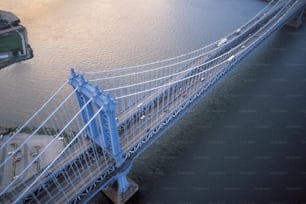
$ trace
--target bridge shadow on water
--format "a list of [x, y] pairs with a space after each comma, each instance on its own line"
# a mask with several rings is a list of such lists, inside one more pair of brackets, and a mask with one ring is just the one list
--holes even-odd
[[[301, 29], [293, 30], [285, 27], [275, 34], [260, 46], [220, 83], [207, 96], [179, 121], [161, 138], [146, 151], [134, 164], [130, 175], [139, 185], [139, 191], [127, 203], [306, 203], [306, 99], [305, 85], [306, 81], [306, 43], [305, 39], [306, 31], [305, 25]], [[112, 203], [100, 193], [89, 203]]]

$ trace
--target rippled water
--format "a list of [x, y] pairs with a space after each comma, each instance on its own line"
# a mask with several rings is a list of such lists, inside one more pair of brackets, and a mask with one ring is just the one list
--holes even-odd
[[101, 1], [95, 0], [89, 3], [85, 1], [41, 0], [25, 1], [9, 0], [11, 1], [1, 1], [0, 5], [1, 9], [11, 11], [20, 17], [22, 24], [27, 27], [30, 44], [33, 48], [35, 57], [31, 60], [16, 64], [0, 71], [0, 124], [12, 126], [20, 124], [32, 115], [61, 83], [69, 77], [69, 71], [72, 66], [78, 69], [94, 70], [109, 69], [115, 67], [140, 64], [171, 57], [197, 49], [219, 39], [245, 22], [265, 5], [261, 2], [250, 0], [246, 2], [242, 0], [237, 1], [222, 0], [217, 3], [213, 0], [197, 1], [188, 1], [138, 0], [127, 2], [116, 0], [105, 0]]
[[[131, 203], [299, 203], [306, 203], [306, 94], [305, 90], [306, 80], [306, 31], [305, 26], [296, 30], [286, 28], [282, 29], [270, 38], [247, 58], [200, 103], [172, 128], [135, 162], [130, 175], [140, 186], [140, 191], [131, 199]], [[12, 0], [0, 3], [0, 9], [12, 11], [20, 17], [23, 25], [27, 27], [30, 43], [36, 56], [31, 60], [13, 65], [0, 71], [0, 124], [10, 126], [21, 124], [26, 119], [31, 116], [61, 83], [69, 77], [69, 67], [88, 70], [106, 69], [149, 62], [175, 56], [202, 47], [234, 30], [256, 14], [266, 4], [258, 0], [169, 0], [139, 1], [99, 0], [85, 1], [41, 0], [23, 1]], [[105, 197], [99, 193], [92, 202], [110, 203]]]

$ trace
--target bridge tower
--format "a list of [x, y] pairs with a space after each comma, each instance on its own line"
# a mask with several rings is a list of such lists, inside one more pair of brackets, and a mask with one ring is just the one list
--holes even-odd
[[[81, 113], [83, 125], [89, 123], [89, 124], [86, 130], [87, 136], [103, 149], [114, 159], [116, 166], [117, 174], [113, 176], [112, 181], [103, 192], [115, 203], [125, 203], [134, 193], [138, 191], [138, 185], [127, 176], [131, 165], [123, 167], [124, 160], [122, 146], [121, 148], [115, 115], [116, 109], [116, 103], [109, 95], [102, 92], [98, 87], [94, 87], [86, 81], [82, 75], [78, 74], [71, 68], [71, 76], [68, 83], [76, 90], [76, 97], [79, 108], [86, 106]], [[98, 119], [94, 116], [98, 113]]]

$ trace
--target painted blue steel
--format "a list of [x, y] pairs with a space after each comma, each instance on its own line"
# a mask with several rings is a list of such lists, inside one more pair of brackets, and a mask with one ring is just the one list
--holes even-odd
[[[73, 68], [71, 71], [71, 77], [69, 81], [69, 83], [75, 88], [73, 89], [77, 89], [76, 96], [77, 101], [79, 106], [79, 108], [83, 107], [89, 99], [93, 96], [91, 91], [87, 91], [88, 84], [83, 77], [80, 76], [78, 81], [76, 82], [75, 82], [78, 75], [74, 72]], [[100, 145], [105, 147], [105, 143], [100, 139], [96, 120], [93, 120], [87, 128], [87, 135], [91, 137], [93, 141]], [[93, 117], [94, 113], [92, 105], [92, 102], [89, 103], [81, 113], [82, 117], [83, 124], [85, 124]]]
[[[234, 39], [230, 40], [221, 46], [220, 47], [215, 53], [209, 56], [209, 57], [206, 61], [213, 59], [218, 56], [235, 46], [244, 38], [247, 38], [249, 34], [253, 32], [260, 25], [265, 22], [268, 21], [271, 16], [272, 16], [282, 8], [280, 4], [276, 9], [272, 12], [264, 16], [259, 22], [255, 24], [251, 27], [246, 30], [241, 32], [239, 35], [235, 34], [235, 32], [228, 36], [228, 37], [232, 35], [237, 35]], [[175, 84], [174, 84], [165, 89], [151, 101], [146, 104], [143, 104], [142, 107], [144, 109], [148, 108], [154, 101], [155, 100], [157, 100], [174, 87], [177, 85]], [[142, 112], [142, 111], [143, 110], [139, 109], [132, 114], [130, 118], [128, 118], [124, 121], [122, 121], [118, 124], [118, 128], [125, 125], [128, 121], [130, 121], [136, 116]], [[192, 71], [187, 73], [183, 76], [180, 78], [184, 78], [191, 75], [193, 70]], [[261, 19], [260, 15], [258, 18]], [[188, 67], [189, 65], [185, 66]]]
[[[287, 1], [280, 8], [276, 8], [264, 18], [242, 32], [236, 37], [221, 46], [207, 61], [229, 51], [227, 56], [236, 51], [237, 51], [241, 42], [247, 39], [248, 35], [254, 32], [260, 32], [259, 26], [266, 28], [265, 32], [254, 41], [235, 56], [219, 73], [206, 84], [196, 90], [193, 94], [188, 96], [176, 107], [159, 121], [159, 123], [149, 129], [137, 143], [130, 147], [127, 152], [123, 152], [119, 138], [118, 129], [128, 121], [140, 115], [143, 109], [149, 108], [169, 93], [183, 85], [179, 82], [170, 86], [165, 89], [146, 104], [143, 104], [142, 109], [138, 109], [133, 112], [128, 119], [120, 122], [117, 127], [115, 115], [116, 103], [108, 94], [102, 92], [98, 87], [94, 87], [85, 80], [82, 75], [77, 74], [72, 70], [69, 82], [76, 90], [76, 95], [77, 101], [80, 108], [90, 101], [81, 114], [84, 125], [89, 122], [86, 133], [92, 140], [94, 145], [76, 155], [72, 161], [46, 177], [44, 181], [37, 187], [27, 194], [29, 199], [32, 197], [36, 202], [40, 202], [35, 196], [35, 194], [44, 191], [52, 197], [47, 188], [49, 180], [58, 182], [54, 178], [58, 176], [62, 176], [66, 179], [65, 174], [68, 174], [70, 168], [75, 171], [73, 167], [85, 157], [90, 148], [95, 148], [96, 144], [105, 150], [115, 161], [114, 165], [109, 166], [98, 175], [94, 182], [84, 187], [71, 201], [73, 203], [80, 201], [87, 202], [99, 191], [106, 188], [114, 182], [118, 182], [119, 186], [119, 193], [125, 192], [130, 185], [126, 179], [126, 175], [129, 171], [134, 161], [152, 144], [159, 138], [187, 112], [194, 106], [221, 82], [223, 78], [253, 50], [276, 31], [282, 27], [288, 20], [297, 16], [301, 16], [302, 9], [305, 9], [305, 1]], [[183, 78], [193, 75], [201, 70], [208, 69], [208, 64], [200, 67], [192, 69], [180, 77]], [[294, 6], [286, 16], [279, 19], [273, 18], [282, 16], [290, 6]], [[103, 110], [98, 114], [98, 119], [94, 118], [95, 112], [98, 108]], [[272, 19], [273, 27], [269, 28], [270, 24], [269, 19]], [[59, 182], [54, 185], [60, 186]], [[177, 96], [172, 101], [177, 100]]]
[[[258, 41], [250, 47], [243, 52], [243, 54], [236, 57], [235, 58], [226, 70], [226, 71], [219, 75], [213, 81], [208, 87], [203, 87], [203, 89], [199, 91], [196, 95], [200, 94], [204, 91], [205, 94], [200, 97], [198, 98], [200, 99], [194, 100], [194, 102], [192, 96], [188, 99], [193, 101], [190, 105], [189, 106], [189, 107], [182, 112], [181, 112], [179, 117], [175, 117], [177, 116], [177, 112], [179, 112], [179, 108], [172, 112], [172, 114], [174, 119], [172, 123], [170, 124], [174, 124], [184, 113], [190, 109], [200, 100], [207, 94], [207, 91], [211, 90], [215, 85], [221, 81], [220, 79], [222, 79], [225, 75], [225, 73], [231, 70], [237, 64], [242, 60], [253, 50], [259, 45], [267, 38], [272, 35], [274, 31], [280, 28], [287, 20], [283, 20], [276, 26], [266, 35], [262, 37], [260, 41]], [[160, 137], [167, 129], [171, 127], [171, 126], [167, 119], [156, 126], [156, 129], [159, 129], [167, 123], [168, 123], [168, 127], [164, 127], [166, 128], [160, 133], [155, 136], [156, 137]], [[138, 156], [147, 148], [146, 146], [139, 154]], [[151, 141], [154, 143], [155, 139]], [[150, 146], [150, 145], [151, 144], [147, 145]]]
[[[123, 158], [123, 153], [122, 149], [120, 145], [118, 131], [116, 123], [116, 119], [115, 115], [116, 105], [115, 101], [107, 94], [105, 94], [97, 87], [93, 88], [82, 76], [75, 73], [73, 69], [71, 69], [71, 76], [69, 82], [77, 91], [76, 97], [80, 108], [84, 106], [85, 102], [87, 102], [90, 98], [94, 98], [93, 102], [96, 104], [89, 103], [85, 108], [86, 112], [82, 114], [82, 117], [84, 125], [92, 118], [94, 114], [93, 105], [96, 105], [98, 109], [103, 107], [102, 111], [99, 114], [100, 124], [99, 128], [96, 120], [92, 120], [89, 126], [89, 135], [92, 140], [103, 148], [106, 148], [111, 155], [114, 159], [116, 163], [117, 168], [121, 166], [124, 161]], [[121, 172], [112, 180], [116, 180], [118, 184], [118, 192], [121, 193], [126, 191], [130, 185], [126, 178], [126, 173]]]
[[70, 203], [77, 203], [81, 201], [82, 199], [82, 203], [86, 203], [92, 199], [95, 195], [103, 189], [106, 189], [111, 183], [115, 181], [115, 176], [112, 176], [115, 171], [115, 167], [113, 166], [101, 173], [94, 182], [80, 190], [81, 193], [74, 196], [69, 202]]
[[[105, 170], [93, 183], [81, 190], [79, 195], [77, 195], [72, 199], [71, 199], [69, 203], [77, 203], [81, 201], [82, 203], [86, 203], [90, 201], [96, 194], [97, 193], [108, 188], [108, 186], [113, 184], [115, 182], [122, 176], [126, 176], [130, 170], [132, 166], [130, 162], [125, 162], [121, 167], [117, 168], [116, 166], [112, 166]], [[126, 189], [129, 185], [129, 183], [125, 183], [126, 185]]]
[[82, 118], [85, 125], [94, 114], [93, 105], [96, 105], [97, 109], [103, 107], [103, 111], [100, 113], [99, 117], [101, 120], [99, 124], [101, 128], [98, 128], [97, 121], [95, 120], [92, 121], [89, 126], [90, 131], [88, 136], [89, 136], [100, 146], [106, 148], [115, 160], [117, 165], [119, 166], [123, 163], [122, 156], [122, 150], [119, 141], [118, 131], [116, 126], [115, 113], [116, 104], [114, 100], [110, 98], [109, 94], [104, 94], [98, 87], [94, 87], [87, 82], [82, 76], [75, 73], [73, 69], [71, 69], [71, 76], [68, 82], [77, 90], [78, 94], [76, 94], [77, 100], [81, 107], [85, 104], [84, 102], [89, 100], [90, 98], [94, 98], [93, 103], [95, 104], [89, 103], [86, 108], [86, 113], [82, 113]]
[[[169, 123], [167, 122], [169, 119], [169, 115], [166, 120], [166, 122], [161, 122], [161, 124], [157, 125], [154, 129], [153, 127], [153, 132], [154, 134], [159, 131], [159, 130], [163, 125], [165, 123]], [[179, 111], [179, 108], [170, 113], [170, 117], [172, 115], [175, 117]], [[145, 142], [141, 140], [138, 144], [135, 145], [136, 149], [144, 143]], [[176, 85], [172, 85], [168, 90], [175, 86]], [[214, 79], [212, 83], [213, 83], [218, 79]], [[252, 50], [255, 47], [251, 47]], [[243, 56], [244, 57], [247, 55]], [[159, 98], [158, 96], [157, 98]]]
[[[204, 97], [209, 93], [209, 91], [213, 89], [213, 87], [217, 85], [225, 75], [228, 71], [232, 70], [232, 68], [247, 56], [253, 49], [259, 45], [267, 38], [272, 35], [273, 32], [281, 27], [287, 20], [283, 20], [272, 30], [259, 41], [253, 45], [248, 49], [240, 56], [237, 57], [233, 62], [227, 69], [227, 70], [220, 75], [219, 74], [208, 87], [204, 87], [204, 90], [202, 90], [198, 93], [195, 95], [200, 95], [202, 96], [197, 98], [191, 97], [190, 96], [189, 101], [192, 101], [189, 106], [185, 108], [188, 102], [186, 102], [183, 106], [179, 107], [184, 110], [181, 111], [178, 109], [172, 112], [173, 113], [169, 116], [172, 116], [172, 118], [170, 122], [168, 117], [161, 123], [156, 127], [156, 130], [159, 130], [153, 138], [145, 145], [143, 145], [133, 157], [131, 163], [132, 164], [135, 159], [153, 143], [160, 137], [174, 124], [188, 111]], [[137, 144], [143, 144], [141, 143], [147, 139], [145, 139], [139, 143]], [[150, 137], [150, 134], [148, 134], [147, 137]], [[160, 129], [164, 126], [166, 126], [162, 129]], [[291, 15], [294, 16], [294, 14]]]
[[[229, 72], [238, 64], [253, 50], [258, 46], [267, 38], [273, 34], [275, 30], [278, 30], [287, 21], [289, 17], [279, 22], [267, 33], [249, 47], [244, 50], [241, 54], [235, 57], [233, 61], [229, 64], [227, 68], [220, 73], [207, 85], [198, 90], [195, 94], [186, 99], [185, 102], [167, 116], [156, 126], [143, 137], [135, 146], [135, 153], [128, 153], [125, 158], [125, 163], [128, 163], [129, 168], [138, 157], [152, 144], [166, 132], [173, 125], [188, 111], [210, 92], [217, 84], [221, 82], [224, 77]], [[239, 37], [234, 39], [221, 49], [220, 53], [224, 52], [225, 50], [229, 49], [234, 45], [239, 44], [239, 41], [250, 33], [257, 29], [253, 27], [243, 33]], [[142, 107], [147, 108], [155, 101], [153, 100], [158, 99], [164, 95], [164, 92], [155, 98], [147, 104]], [[137, 115], [142, 110], [138, 110], [131, 115]], [[86, 200], [90, 200], [94, 194], [92, 196], [88, 196]], [[165, 92], [170, 90], [172, 87], [171, 85]], [[106, 187], [106, 185], [102, 185], [99, 189]], [[293, 12], [290, 17], [296, 15]], [[123, 174], [124, 178], [128, 171]], [[117, 181], [119, 176], [115, 176]], [[123, 125], [123, 122], [117, 126]], [[124, 190], [119, 191], [124, 193]], [[258, 24], [254, 26], [259, 26]]]
[[[88, 135], [92, 136], [93, 141], [101, 145], [103, 145], [103, 144], [99, 138], [98, 128], [96, 120], [93, 120], [87, 128]], [[82, 117], [83, 124], [85, 124], [93, 117], [94, 113], [93, 106], [92, 102], [90, 102], [81, 113]], [[80, 109], [88, 102], [89, 98], [84, 95], [80, 92], [77, 91], [76, 94], [77, 101]]]
[[[288, 20], [284, 19], [268, 33], [264, 36], [258, 41], [250, 47], [243, 52], [244, 53], [233, 60], [232, 64], [220, 75], [218, 75], [216, 79], [214, 79], [212, 83], [207, 87], [203, 87], [203, 89], [199, 91], [200, 92], [195, 95], [203, 94], [202, 96], [195, 100], [194, 101], [192, 97], [189, 98], [189, 102], [191, 99], [192, 103], [178, 115], [176, 114], [180, 111], [178, 109], [172, 112], [170, 115], [173, 118], [171, 122], [169, 121], [169, 117], [166, 117], [167, 119], [163, 121], [158, 125], [156, 126], [156, 130], [160, 130], [161, 127], [167, 124], [168, 124], [164, 129], [158, 132], [154, 137], [147, 145], [142, 147], [137, 154], [133, 156], [133, 160], [134, 160], [153, 143], [157, 139], [180, 118], [184, 115], [184, 113], [190, 109], [208, 93], [216, 84], [220, 82], [219, 78], [220, 79], [222, 79], [224, 75], [225, 76], [226, 72], [230, 71], [233, 67], [246, 57], [253, 49], [259, 45], [267, 38], [272, 35], [273, 32], [281, 27], [281, 26]], [[186, 102], [182, 107], [184, 108], [186, 106]], [[150, 137], [150, 133], [146, 136]], [[142, 140], [138, 145], [142, 144]]]
[[[85, 152], [80, 152], [76, 158], [69, 163], [63, 167], [59, 169], [58, 168], [56, 172], [54, 172], [45, 178], [45, 180], [36, 188], [32, 190], [30, 194], [34, 194], [33, 195], [37, 192], [41, 191], [44, 187], [45, 186], [51, 181], [53, 177], [57, 177], [62, 175], [63, 176], [67, 173], [68, 173], [70, 167], [74, 165], [81, 160], [81, 158], [85, 156], [88, 150], [83, 151]], [[106, 174], [110, 172], [111, 171], [109, 169], [104, 172], [102, 172], [102, 175], [106, 173]], [[25, 201], [28, 198], [24, 198]], [[112, 168], [111, 166], [110, 169]], [[91, 148], [93, 148], [92, 146]], [[107, 172], [108, 170], [109, 172]]]

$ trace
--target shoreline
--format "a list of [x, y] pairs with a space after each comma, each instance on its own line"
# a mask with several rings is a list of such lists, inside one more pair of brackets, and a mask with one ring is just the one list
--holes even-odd
[[0, 135], [4, 136], [2, 135], [8, 135], [16, 131], [17, 127], [9, 127], [1, 126], [0, 124]]

